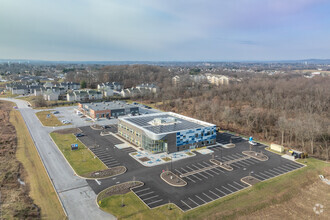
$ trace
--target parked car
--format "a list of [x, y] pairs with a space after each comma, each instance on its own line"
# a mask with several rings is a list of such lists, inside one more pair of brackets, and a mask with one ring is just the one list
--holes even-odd
[[68, 124], [71, 123], [67, 120], [62, 120], [61, 122], [64, 124]]
[[87, 118], [86, 117], [85, 121], [91, 121], [93, 119]]
[[59, 114], [59, 111], [54, 111], [53, 114]]
[[78, 133], [74, 135], [77, 137], [82, 137], [86, 135], [82, 133]]

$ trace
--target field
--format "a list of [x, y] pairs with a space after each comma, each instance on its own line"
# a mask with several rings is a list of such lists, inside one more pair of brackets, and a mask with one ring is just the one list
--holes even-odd
[[[51, 113], [52, 111], [50, 110], [48, 111], [40, 111], [36, 113], [36, 115], [44, 126], [52, 126], [50, 127], [57, 126], [63, 126], [66, 124], [64, 124], [60, 121], [59, 120], [55, 115]], [[49, 118], [46, 116], [49, 115]]]
[[[3, 218], [6, 219], [65, 219], [66, 217], [52, 185], [45, 170], [22, 117], [18, 111], [12, 110], [8, 118], [10, 118], [10, 124], [4, 123], [2, 120], [2, 128], [5, 128], [5, 131], [1, 131], [1, 156], [1, 168], [5, 168], [7, 165], [6, 171], [0, 176], [4, 178], [1, 187], [1, 199], [2, 205], [1, 209]], [[0, 105], [1, 113], [3, 113], [6, 108], [11, 108], [12, 104], [5, 104], [6, 107]], [[23, 185], [18, 184], [17, 178], [24, 182]], [[9, 150], [10, 155], [6, 155]]]
[[[328, 199], [330, 196], [329, 186], [321, 182], [318, 175], [321, 174], [330, 179], [330, 165], [318, 160], [312, 158], [304, 160], [308, 166], [304, 168], [258, 184], [242, 191], [188, 212], [184, 213], [172, 205], [173, 210], [168, 210], [168, 205], [153, 209], [149, 209], [131, 192], [127, 194], [109, 197], [102, 200], [101, 208], [113, 214], [120, 219], [222, 219], [270, 219], [279, 217], [285, 219], [309, 219], [313, 218], [326, 219], [330, 214], [330, 209], [324, 209], [320, 216], [314, 213], [313, 208], [317, 203], [321, 204], [325, 207], [330, 207], [330, 202]], [[124, 201], [125, 207], [121, 207], [122, 201]]]
[[[75, 171], [77, 175], [82, 176], [87, 176], [88, 173], [96, 171], [103, 170], [107, 168], [98, 158], [94, 158], [94, 155], [87, 149], [85, 145], [80, 142], [73, 134], [60, 134], [53, 131], [50, 135], [53, 139], [56, 144], [63, 154], [66, 159]], [[71, 144], [75, 144], [78, 143], [78, 150], [71, 150]]]

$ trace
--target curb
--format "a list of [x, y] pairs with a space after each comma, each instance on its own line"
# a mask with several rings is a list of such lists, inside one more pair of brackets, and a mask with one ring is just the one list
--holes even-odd
[[163, 173], [160, 174], [160, 178], [165, 182], [170, 185], [176, 187], [183, 187], [187, 185], [187, 182], [185, 181], [181, 178], [176, 175], [172, 172], [171, 171], [167, 171], [167, 172], [171, 172], [172, 174], [173, 175], [177, 177], [179, 179], [185, 183], [184, 185], [176, 185], [172, 184], [164, 179], [162, 175]]

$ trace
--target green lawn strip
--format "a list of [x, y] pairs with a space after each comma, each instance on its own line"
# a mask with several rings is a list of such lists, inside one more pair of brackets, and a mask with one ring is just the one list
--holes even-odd
[[[153, 219], [155, 218], [164, 219], [232, 219], [241, 216], [248, 215], [251, 213], [273, 205], [280, 204], [289, 200], [300, 193], [303, 193], [304, 189], [318, 179], [318, 175], [322, 173], [323, 168], [330, 165], [313, 158], [307, 158], [309, 159], [298, 160], [303, 163], [306, 163], [307, 167], [302, 168], [284, 175], [262, 182], [238, 192], [192, 210], [185, 213], [181, 212], [176, 206], [173, 210], [168, 210], [166, 205], [158, 208], [150, 209], [145, 205], [131, 192], [124, 195], [119, 195], [108, 197], [102, 200], [101, 207], [103, 210], [111, 213], [120, 219]], [[122, 198], [126, 207], [121, 207]]]
[[[114, 215], [119, 219], [141, 219], [145, 220], [164, 219], [176, 219], [182, 215], [182, 211], [178, 209], [175, 205], [171, 204], [170, 206], [173, 210], [169, 210], [167, 205], [154, 209], [150, 209], [132, 192], [122, 195], [116, 195], [106, 198], [102, 200], [100, 205], [101, 209]], [[124, 203], [125, 207], [122, 207], [122, 203]]]
[[[76, 173], [80, 176], [87, 177], [89, 173], [96, 171], [107, 169], [107, 167], [96, 157], [95, 159], [93, 154], [88, 150], [86, 146], [82, 143], [72, 134], [60, 134], [53, 132], [50, 135], [54, 141]], [[78, 144], [78, 150], [71, 150], [71, 144]]]
[[[63, 124], [55, 115], [51, 113], [54, 110], [50, 110], [46, 111], [40, 111], [36, 113], [36, 115], [44, 126], [62, 126], [66, 125], [68, 124]], [[51, 115], [50, 116], [48, 119], [47, 115]]]

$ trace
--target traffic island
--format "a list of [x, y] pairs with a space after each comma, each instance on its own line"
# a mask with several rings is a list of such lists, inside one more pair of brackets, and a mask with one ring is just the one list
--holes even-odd
[[233, 170], [233, 166], [232, 168], [229, 164], [223, 163], [215, 159], [210, 159], [210, 162], [218, 166], [219, 167], [220, 167], [228, 171], [232, 171]]
[[95, 124], [94, 124], [90, 126], [93, 130], [103, 130], [103, 127], [99, 125]]
[[101, 131], [100, 136], [104, 136], [111, 135], [111, 132], [109, 131]]
[[243, 151], [242, 154], [243, 154], [256, 159], [260, 161], [266, 161], [268, 160], [268, 156], [264, 155], [263, 153], [259, 153], [254, 151]]
[[231, 143], [223, 145], [224, 148], [234, 148], [235, 146], [235, 144]]
[[243, 177], [241, 180], [241, 182], [242, 182], [251, 186], [256, 184], [256, 183], [260, 182], [260, 180], [252, 176], [245, 176], [247, 177]]
[[144, 183], [140, 181], [128, 181], [130, 182], [126, 182], [112, 186], [100, 192], [97, 196], [97, 201], [98, 205], [101, 205], [101, 201], [106, 198], [115, 195], [119, 195], [128, 193], [133, 188], [140, 187], [144, 185]]
[[84, 177], [89, 178], [93, 178], [98, 179], [107, 178], [112, 176], [116, 176], [125, 173], [127, 171], [126, 167], [122, 166], [118, 166], [116, 167], [115, 167], [108, 169], [97, 171], [92, 172], [85, 175]]
[[168, 184], [175, 187], [182, 187], [187, 185], [187, 182], [182, 179], [170, 171], [166, 171], [162, 172], [160, 176], [162, 180], [163, 180]]

